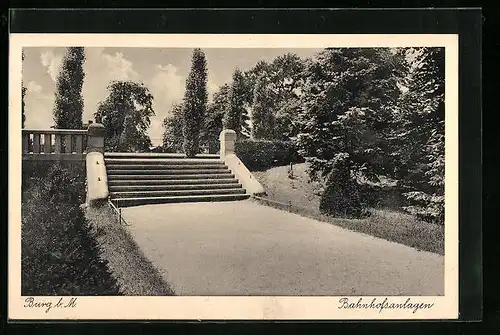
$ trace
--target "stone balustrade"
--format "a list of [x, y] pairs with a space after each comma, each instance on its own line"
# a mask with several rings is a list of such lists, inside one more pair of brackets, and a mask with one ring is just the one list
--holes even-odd
[[44, 160], [83, 160], [85, 156], [87, 143], [87, 130], [69, 129], [22, 129], [22, 147], [23, 159]]

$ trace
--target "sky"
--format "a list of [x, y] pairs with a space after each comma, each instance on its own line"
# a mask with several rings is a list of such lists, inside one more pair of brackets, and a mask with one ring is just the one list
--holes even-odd
[[[98, 104], [108, 96], [107, 87], [112, 80], [131, 80], [145, 84], [154, 96], [154, 110], [156, 115], [152, 119], [149, 135], [154, 145], [160, 145], [163, 132], [162, 122], [169, 112], [171, 105], [182, 101], [186, 79], [190, 69], [192, 49], [178, 48], [109, 48], [87, 47], [85, 50], [86, 60], [84, 64], [85, 77], [82, 92], [84, 103], [83, 121], [93, 120], [93, 114], [97, 109]], [[46, 129], [53, 125], [52, 112], [56, 80], [66, 48], [46, 47], [32, 47], [24, 49], [25, 57], [23, 64], [23, 83], [27, 89], [25, 101], [26, 128], [37, 129]], [[311, 57], [321, 49], [249, 49], [225, 48], [223, 49], [204, 49], [207, 60], [209, 100], [221, 85], [230, 82], [233, 71], [237, 67], [244, 71], [250, 69], [260, 60], [272, 61], [276, 57], [291, 51], [301, 57]]]

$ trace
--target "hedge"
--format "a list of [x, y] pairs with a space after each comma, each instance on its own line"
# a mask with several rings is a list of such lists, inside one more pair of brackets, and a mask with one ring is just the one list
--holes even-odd
[[284, 141], [256, 140], [243, 140], [235, 142], [235, 150], [236, 154], [247, 167], [249, 169], [254, 171], [265, 170], [277, 166], [287, 165], [291, 163], [296, 163], [303, 162], [303, 159], [299, 156], [295, 147], [292, 142]]
[[[69, 165], [73, 171], [60, 165], [54, 165], [46, 170], [34, 169], [43, 165], [29, 163], [25, 164], [22, 204], [21, 263], [21, 283], [22, 295], [119, 295], [119, 288], [109, 272], [106, 261], [101, 258], [99, 249], [89, 223], [80, 207], [84, 200], [84, 175], [78, 172], [82, 166], [78, 164]], [[30, 176], [26, 173], [35, 171], [37, 176]]]

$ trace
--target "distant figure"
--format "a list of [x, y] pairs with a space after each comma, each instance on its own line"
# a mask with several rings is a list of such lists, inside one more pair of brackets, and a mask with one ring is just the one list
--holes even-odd
[[294, 179], [293, 168], [293, 164], [291, 161], [289, 167], [288, 171], [288, 175], [289, 179]]

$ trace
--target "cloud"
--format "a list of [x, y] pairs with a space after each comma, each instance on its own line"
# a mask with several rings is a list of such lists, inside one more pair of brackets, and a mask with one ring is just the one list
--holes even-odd
[[163, 133], [163, 120], [169, 113], [170, 109], [173, 104], [182, 102], [185, 89], [185, 77], [179, 74], [177, 67], [171, 64], [162, 65], [160, 64], [155, 65], [156, 72], [148, 85], [154, 97], [154, 103], [153, 107], [155, 111], [155, 115], [152, 119], [151, 125], [148, 133], [154, 145], [160, 145]]
[[[163, 133], [163, 120], [169, 114], [171, 106], [177, 103], [181, 103], [184, 95], [186, 78], [185, 76], [179, 74], [178, 68], [172, 64], [156, 64], [156, 73], [151, 80], [149, 86], [154, 97], [154, 105], [155, 115], [152, 119], [151, 126], [149, 132], [150, 137], [154, 145], [160, 145]], [[214, 93], [218, 90], [219, 86], [209, 80], [207, 86], [208, 95], [210, 100]]]
[[102, 53], [103, 59], [107, 62], [108, 72], [110, 79], [117, 80], [132, 80], [137, 78], [138, 74], [133, 68], [133, 64], [130, 60], [125, 59], [123, 53], [117, 52], [113, 55]]
[[39, 129], [47, 129], [53, 125], [52, 109], [54, 101], [54, 96], [51, 94], [47, 94], [42, 91], [42, 87], [33, 81], [30, 81], [27, 86], [27, 93], [25, 97], [25, 110], [26, 120], [25, 124], [26, 128]]
[[113, 80], [139, 80], [139, 74], [134, 68], [133, 62], [127, 59], [122, 52], [111, 53], [107, 53], [104, 48], [93, 48], [85, 48], [86, 58], [84, 66], [84, 70], [86, 74], [83, 87], [84, 107], [84, 120], [93, 119], [93, 113], [97, 110], [99, 102], [103, 101], [108, 95], [107, 87]]
[[27, 85], [26, 86], [27, 92], [32, 93], [40, 93], [42, 89], [43, 88], [34, 81], [29, 81]]
[[182, 100], [185, 89], [185, 78], [178, 73], [178, 69], [172, 64], [165, 65], [156, 65], [156, 73], [152, 78], [150, 87], [153, 95], [155, 98], [157, 107], [162, 105], [168, 108], [174, 103], [178, 103]]
[[54, 52], [52, 51], [48, 51], [40, 54], [40, 60], [47, 73], [49, 74], [53, 81], [56, 81], [56, 79], [60, 69], [63, 57], [63, 55], [59, 54], [54, 54]]

